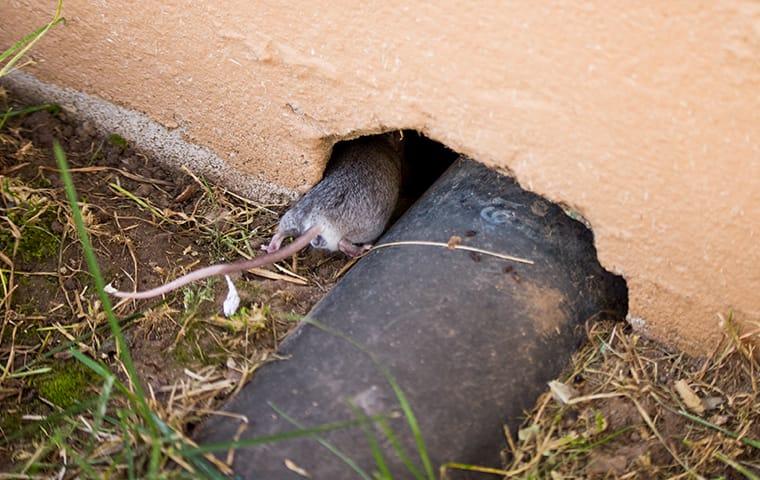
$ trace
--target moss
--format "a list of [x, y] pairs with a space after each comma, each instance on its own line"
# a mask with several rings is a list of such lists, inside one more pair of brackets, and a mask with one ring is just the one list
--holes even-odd
[[39, 261], [53, 256], [58, 252], [59, 239], [47, 230], [35, 225], [25, 227], [19, 246], [19, 251], [24, 261]]
[[84, 400], [87, 395], [87, 387], [96, 382], [97, 379], [95, 375], [83, 365], [77, 362], [66, 362], [67, 363], [55, 367], [52, 371], [42, 376], [35, 381], [34, 385], [40, 396], [62, 408], [68, 408]]
[[42, 189], [51, 188], [52, 184], [51, 180], [47, 177], [43, 176], [39, 176], [35, 178], [30, 182], [30, 183], [32, 187], [37, 188], [44, 188]]
[[195, 335], [193, 331], [190, 331], [185, 334], [184, 338], [179, 341], [174, 347], [171, 352], [173, 359], [182, 366], [188, 366], [198, 359], [198, 357], [193, 350], [194, 350], [194, 345]]
[[209, 358], [206, 356], [204, 351], [200, 349], [198, 345], [199, 339], [198, 330], [196, 326], [192, 325], [186, 332], [183, 338], [177, 343], [172, 351], [172, 355], [175, 361], [181, 365], [185, 366], [196, 365], [200, 363], [205, 365]]
[[[33, 220], [31, 220], [37, 212], [35, 208], [12, 210], [7, 216], [21, 229], [22, 234], [19, 242], [18, 253], [25, 262], [40, 261], [54, 256], [58, 251], [60, 239], [50, 231], [52, 223], [55, 219], [54, 213], [48, 211]], [[0, 233], [0, 250], [4, 251], [7, 255], [11, 255], [15, 239], [9, 229], [3, 229]]]
[[108, 138], [108, 142], [112, 145], [122, 150], [126, 149], [128, 146], [128, 142], [125, 138], [120, 135], [116, 133], [112, 133]]

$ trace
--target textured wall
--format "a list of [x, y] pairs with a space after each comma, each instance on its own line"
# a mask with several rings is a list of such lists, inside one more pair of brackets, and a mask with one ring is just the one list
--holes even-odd
[[[211, 149], [233, 166], [284, 187], [302, 190], [318, 179], [330, 147], [335, 140], [392, 128], [411, 128], [487, 164], [509, 168], [523, 185], [579, 212], [592, 224], [602, 264], [629, 280], [632, 321], [655, 336], [694, 349], [707, 349], [720, 333], [716, 315], [732, 309], [743, 323], [760, 320], [760, 56], [760, 3], [753, 1], [656, 1], [457, 2], [446, 0], [413, 7], [398, 1], [373, 2], [325, 1], [274, 2], [165, 0], [161, 2], [67, 0], [65, 6], [66, 26], [55, 30], [36, 50], [37, 65], [27, 70], [44, 81], [70, 87], [144, 113], [169, 128], [181, 128], [187, 140]], [[0, 3], [0, 40], [4, 45], [49, 17], [54, 2], [10, 0]]]

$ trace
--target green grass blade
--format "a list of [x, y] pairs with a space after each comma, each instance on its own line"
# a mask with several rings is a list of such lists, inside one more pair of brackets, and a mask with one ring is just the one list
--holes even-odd
[[[27, 372], [37, 365], [53, 357], [59, 353], [66, 350], [70, 350], [78, 345], [87, 341], [95, 334], [102, 334], [104, 330], [111, 328], [107, 325], [100, 325], [94, 330], [89, 330], [71, 340], [67, 340], [59, 345], [48, 350], [43, 354], [39, 355], [17, 370], [12, 375], [17, 375], [21, 376], [22, 372]], [[131, 325], [135, 320], [142, 318], [143, 313], [135, 313], [125, 318], [122, 322], [127, 327]]]
[[429, 480], [435, 480], [433, 469], [419, 424], [408, 400], [406, 396], [389, 370], [377, 360], [374, 354], [365, 347], [341, 332], [332, 329], [312, 319], [305, 317], [303, 321], [320, 329], [325, 332], [343, 339], [368, 356], [384, 376], [396, 395], [397, 399], [406, 419], [408, 425], [413, 435], [420, 459], [422, 462], [426, 475]]
[[634, 427], [630, 425], [617, 430], [602, 438], [594, 442], [582, 446], [577, 449], [580, 452], [589, 452], [613, 440], [619, 436], [633, 429]]
[[7, 110], [0, 119], [0, 129], [1, 131], [4, 127], [12, 111], [12, 109]]
[[[323, 446], [334, 455], [349, 466], [353, 470], [364, 480], [373, 480], [358, 464], [332, 444], [317, 434], [313, 434], [312, 437], [314, 438]], [[278, 408], [273, 404], [269, 402], [269, 406], [279, 415], [287, 421], [297, 427], [303, 429], [303, 425], [291, 417], [288, 416], [285, 412]]]
[[[367, 424], [363, 424], [361, 428], [364, 432], [370, 447], [373, 458], [378, 469], [379, 470], [380, 480], [394, 480], [386, 462], [380, 445], [373, 430], [371, 425]], [[360, 409], [351, 403], [348, 404], [356, 416], [361, 419], [366, 418], [366, 414]]]
[[24, 371], [19, 372], [15, 372], [8, 375], [8, 378], [21, 378], [50, 372], [53, 369], [50, 367], [43, 367], [33, 370], [29, 369]]
[[[200, 473], [203, 478], [213, 480], [227, 480], [228, 477], [224, 475], [210, 462], [201, 456], [195, 455], [189, 455], [185, 458], [197, 470], [196, 474]], [[181, 448], [186, 445], [182, 436], [178, 435], [174, 430], [159, 418], [154, 419], [157, 424], [160, 432], [164, 435], [164, 440], [168, 443], [179, 443]]]
[[228, 477], [223, 474], [215, 467], [203, 457], [194, 455], [186, 458], [193, 466], [201, 476], [203, 478], [213, 480], [228, 480]]
[[393, 376], [386, 370], [386, 377], [395, 393], [410, 428], [413, 434], [420, 458], [423, 464], [428, 479], [435, 480], [433, 469], [421, 431], [419, 424], [405, 395]]
[[146, 417], [149, 409], [144, 400], [145, 395], [141, 385], [127, 345], [119, 324], [115, 316], [109, 296], [105, 293], [105, 283], [100, 270], [78, 203], [76, 191], [69, 171], [69, 167], [62, 148], [59, 143], [55, 141], [53, 149], [64, 185], [67, 198], [69, 203], [88, 267], [95, 283], [96, 289], [107, 317], [109, 325], [117, 345], [119, 357], [125, 367], [138, 397], [144, 398], [140, 406], [145, 409]]
[[47, 25], [43, 25], [36, 30], [28, 34], [21, 39], [16, 42], [3, 52], [0, 56], [0, 62], [2, 62], [28, 44], [37, 37], [42, 34], [43, 30], [47, 27]]
[[36, 112], [45, 110], [51, 113], [55, 113], [60, 111], [61, 107], [57, 104], [53, 103], [42, 104], [28, 107], [18, 110], [10, 109], [4, 113], [4, 117], [10, 118], [27, 115]]
[[406, 452], [387, 421], [383, 420], [383, 421], [378, 422], [379, 427], [390, 443], [395, 452], [398, 457], [410, 473], [414, 476], [415, 480], [424, 480], [425, 476], [414, 464]]
[[161, 445], [157, 426], [152, 412], [145, 399], [146, 397], [122, 331], [114, 313], [110, 299], [105, 291], [105, 284], [79, 208], [76, 192], [65, 155], [60, 144], [56, 141], [53, 147], [54, 153], [69, 204], [88, 268], [94, 280], [97, 292], [106, 315], [113, 336], [116, 342], [118, 355], [126, 371], [134, 392], [130, 397], [146, 423], [150, 426], [151, 448], [151, 461], [149, 465], [149, 478], [155, 478], [158, 471], [158, 461]]
[[713, 455], [715, 457], [722, 462], [735, 470], [743, 475], [749, 480], [760, 480], [760, 476], [754, 473], [734, 460], [716, 451]]
[[100, 430], [112, 392], [115, 378], [114, 376], [108, 376], [104, 381], [101, 393], [98, 401], [96, 410], [94, 416], [93, 425], [92, 429], [96, 435]]
[[130, 192], [119, 185], [114, 183], [110, 183], [109, 186], [116, 193], [125, 197], [134, 202], [142, 209], [146, 210], [155, 216], [162, 219], [166, 219], [165, 215], [159, 210], [142, 199], [136, 196]]
[[738, 439], [746, 445], [760, 450], [760, 440], [744, 437], [739, 438], [738, 434], [689, 413], [683, 410], [679, 410], [678, 413], [683, 416], [705, 427], [713, 429], [722, 433], [734, 439]]
[[[137, 476], [136, 473], [135, 456], [130, 443], [125, 441], [123, 451], [127, 468], [127, 476], [129, 480], [135, 480]], [[129, 425], [128, 414], [123, 409], [119, 409], [116, 413], [118, 420], [113, 420], [109, 419], [109, 421], [119, 426], [125, 434], [130, 430]]]
[[56, 10], [52, 20], [47, 24], [23, 38], [0, 55], [0, 62], [5, 61], [9, 56], [14, 55], [0, 70], [0, 78], [6, 75], [25, 54], [52, 28], [64, 20], [61, 16], [63, 0], [58, 0]]
[[39, 430], [42, 426], [54, 425], [61, 421], [75, 416], [90, 409], [96, 405], [97, 400], [96, 396], [77, 403], [64, 410], [48, 415], [45, 419], [25, 426], [7, 435], [0, 436], [0, 446], [12, 445], [16, 440], [27, 437], [27, 435]]
[[82, 363], [104, 379], [114, 376], [105, 366], [85, 355], [81, 352], [71, 348], [70, 353], [74, 358]]
[[178, 450], [184, 455], [195, 455], [204, 453], [225, 451], [236, 448], [256, 446], [290, 439], [306, 437], [335, 430], [349, 428], [358, 426], [365, 422], [376, 422], [387, 418], [387, 416], [379, 415], [369, 417], [365, 420], [358, 420], [354, 419], [329, 423], [313, 427], [287, 431], [274, 434], [251, 438], [232, 441], [210, 443], [193, 447], [188, 447]]

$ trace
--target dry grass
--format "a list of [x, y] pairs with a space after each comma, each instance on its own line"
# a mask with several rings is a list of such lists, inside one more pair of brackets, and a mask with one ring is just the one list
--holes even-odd
[[[710, 358], [696, 359], [641, 337], [622, 324], [610, 322], [593, 323], [588, 326], [589, 342], [573, 357], [573, 365], [561, 379], [571, 399], [562, 402], [549, 392], [542, 396], [515, 439], [509, 438], [509, 448], [505, 453], [505, 478], [544, 478], [561, 479], [604, 478], [757, 478], [760, 473], [760, 400], [758, 388], [758, 357], [749, 334], [741, 339], [736, 333], [732, 322], [727, 318], [725, 339]], [[677, 385], [689, 387], [680, 393]]]
[[[126, 338], [127, 356], [109, 324], [91, 272], [86, 268], [71, 206], [66, 200], [58, 171], [45, 144], [52, 137], [64, 139], [80, 201], [83, 222], [107, 281], [117, 280], [122, 287], [154, 285], [211, 261], [255, 256], [259, 245], [267, 240], [284, 205], [259, 205], [191, 175], [165, 172], [117, 138], [104, 139], [67, 121], [65, 113], [52, 114], [42, 111], [31, 117], [10, 119], [0, 135], [0, 363], [0, 471], [11, 471], [14, 478], [139, 477], [214, 477], [213, 471], [204, 472], [210, 462], [222, 473], [230, 470], [209, 454], [206, 461], [184, 453], [193, 443], [186, 437], [201, 417], [225, 414], [217, 411], [223, 400], [238, 391], [257, 368], [270, 359], [279, 342], [294, 325], [292, 315], [303, 315], [334, 281], [343, 259], [311, 254], [237, 280], [244, 307], [229, 320], [219, 314], [225, 290], [221, 281], [192, 285], [161, 301], [121, 302], [113, 307]], [[139, 409], [140, 386], [144, 389], [146, 410]], [[133, 362], [137, 375], [129, 373]]]

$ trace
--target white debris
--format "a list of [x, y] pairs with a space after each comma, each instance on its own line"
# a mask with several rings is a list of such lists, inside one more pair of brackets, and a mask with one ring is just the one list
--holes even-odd
[[225, 317], [229, 317], [233, 315], [237, 310], [240, 304], [240, 298], [236, 289], [236, 288], [228, 275], [224, 275], [228, 286], [228, 293], [226, 298], [223, 304], [223, 310]]

